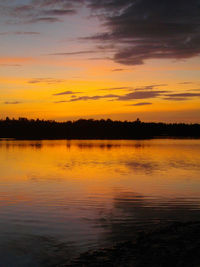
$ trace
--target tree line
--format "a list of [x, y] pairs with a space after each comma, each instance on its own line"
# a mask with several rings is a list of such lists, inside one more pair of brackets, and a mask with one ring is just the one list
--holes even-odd
[[58, 122], [50, 120], [30, 119], [25, 118], [13, 119], [9, 119], [8, 117], [4, 120], [0, 120], [0, 138], [32, 139], [139, 139], [167, 137], [192, 137], [196, 138], [200, 137], [200, 124], [171, 123], [142, 122], [138, 119], [134, 121], [114, 121], [110, 119], [105, 120], [103, 119], [99, 120], [89, 119], [81, 119], [74, 121]]

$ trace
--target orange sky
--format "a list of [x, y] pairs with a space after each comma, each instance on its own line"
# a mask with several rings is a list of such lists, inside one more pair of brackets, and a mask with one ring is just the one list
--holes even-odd
[[[96, 13], [105, 11], [97, 4], [91, 7], [91, 1], [86, 1], [81, 5], [76, 1], [72, 2], [68, 0], [64, 1], [43, 1], [15, 0], [12, 4], [0, 2], [1, 12], [1, 29], [0, 36], [1, 40], [0, 55], [0, 118], [11, 117], [20, 117], [54, 119], [61, 121], [69, 119], [88, 118], [108, 118], [126, 120], [134, 120], [138, 117], [144, 121], [191, 122], [200, 122], [200, 81], [199, 77], [200, 61], [198, 53], [188, 49], [189, 44], [182, 55], [178, 52], [184, 50], [176, 44], [182, 39], [174, 39], [173, 54], [167, 57], [165, 47], [169, 46], [170, 37], [164, 36], [165, 46], [152, 53], [152, 48], [156, 42], [157, 36], [152, 36], [153, 43], [148, 40], [150, 44], [145, 46], [142, 44], [148, 41], [145, 36], [137, 46], [129, 30], [129, 36], [132, 45], [125, 43], [127, 36], [118, 36], [117, 42], [106, 37], [102, 40], [104, 32], [114, 36], [117, 32], [116, 27], [122, 27], [121, 25], [113, 26], [114, 14], [104, 18], [98, 17]], [[116, 4], [113, 8], [121, 8], [120, 12], [132, 12], [131, 20], [135, 16], [134, 9], [124, 9]], [[137, 39], [145, 29], [141, 27], [143, 22], [139, 21], [140, 31], [134, 28]], [[153, 8], [144, 6], [149, 13], [157, 12]], [[40, 15], [35, 11], [42, 10]], [[192, 9], [188, 15], [194, 14]], [[193, 41], [191, 47], [195, 46]], [[166, 20], [173, 19], [167, 17]]]

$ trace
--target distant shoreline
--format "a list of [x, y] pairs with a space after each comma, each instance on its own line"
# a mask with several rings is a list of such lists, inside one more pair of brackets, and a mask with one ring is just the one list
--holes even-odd
[[8, 118], [5, 120], [0, 120], [0, 138], [3, 139], [30, 140], [45, 140], [43, 139], [52, 140], [134, 140], [157, 139], [173, 139], [180, 138], [178, 139], [192, 138], [196, 139], [200, 138], [200, 124], [170, 123], [141, 122], [138, 118], [136, 121], [113, 121], [109, 119], [105, 120], [95, 120], [91, 119], [87, 120], [82, 119], [75, 121], [60, 122], [40, 120], [29, 120], [25, 118], [13, 119]]

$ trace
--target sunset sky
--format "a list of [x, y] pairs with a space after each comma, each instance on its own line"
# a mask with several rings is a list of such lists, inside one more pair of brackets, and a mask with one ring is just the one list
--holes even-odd
[[54, 119], [60, 121], [83, 118], [106, 119], [134, 120], [138, 117], [143, 121], [186, 122], [200, 122], [200, 0], [194, 0], [60, 0], [0, 0], [0, 118], [11, 117], [17, 118], [21, 117], [47, 119]]

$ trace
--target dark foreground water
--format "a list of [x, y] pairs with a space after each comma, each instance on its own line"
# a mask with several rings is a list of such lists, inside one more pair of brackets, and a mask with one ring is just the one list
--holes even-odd
[[12, 141], [0, 140], [0, 267], [21, 267], [54, 266], [65, 263], [70, 259], [89, 249], [109, 246], [116, 242], [133, 239], [138, 230], [150, 228], [154, 225], [175, 221], [183, 222], [200, 220], [200, 140], [169, 140], [124, 141]]

